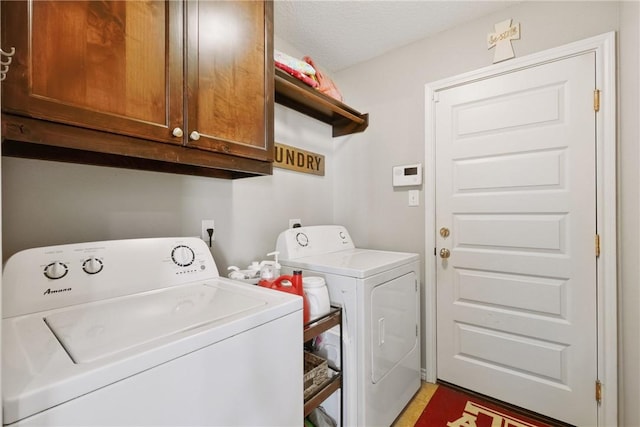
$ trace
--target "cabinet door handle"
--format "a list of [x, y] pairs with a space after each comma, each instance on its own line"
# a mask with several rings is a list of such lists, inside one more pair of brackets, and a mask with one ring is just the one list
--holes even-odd
[[192, 131], [189, 136], [191, 140], [196, 141], [200, 139], [200, 134], [196, 131]]
[[178, 137], [178, 138], [183, 136], [183, 132], [181, 128], [177, 127], [175, 128], [174, 128], [172, 132], [173, 136]]

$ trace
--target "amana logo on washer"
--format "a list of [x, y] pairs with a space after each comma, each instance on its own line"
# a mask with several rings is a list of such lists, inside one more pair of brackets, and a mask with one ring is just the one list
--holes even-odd
[[66, 288], [57, 290], [53, 290], [50, 288], [49, 288], [45, 291], [44, 291], [43, 295], [53, 294], [58, 293], [67, 292], [72, 290], [72, 288]]

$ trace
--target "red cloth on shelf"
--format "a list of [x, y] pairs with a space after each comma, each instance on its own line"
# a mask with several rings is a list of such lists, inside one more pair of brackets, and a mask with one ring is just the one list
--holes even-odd
[[312, 66], [316, 71], [316, 77], [319, 84], [318, 88], [317, 88], [320, 92], [341, 102], [343, 101], [342, 95], [335, 84], [330, 78], [320, 71], [320, 70], [315, 64], [312, 58], [308, 56], [304, 56], [303, 60]]
[[319, 85], [318, 82], [309, 76], [298, 71], [293, 69], [290, 67], [282, 63], [276, 61], [275, 64], [276, 67], [284, 71], [308, 85], [316, 89]]

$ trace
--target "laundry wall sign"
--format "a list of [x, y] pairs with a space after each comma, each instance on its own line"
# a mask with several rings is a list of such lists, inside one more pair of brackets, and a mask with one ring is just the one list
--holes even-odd
[[325, 176], [325, 156], [320, 154], [315, 153], [279, 143], [275, 143], [275, 153], [273, 166], [276, 167], [321, 176]]

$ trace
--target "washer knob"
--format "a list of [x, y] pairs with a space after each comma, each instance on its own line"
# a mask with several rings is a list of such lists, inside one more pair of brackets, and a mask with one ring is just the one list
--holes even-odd
[[98, 273], [103, 269], [103, 265], [102, 261], [94, 257], [92, 257], [84, 261], [83, 265], [83, 269], [86, 273], [90, 274], [94, 274]]
[[184, 267], [191, 265], [195, 259], [195, 255], [192, 249], [185, 245], [180, 245], [175, 247], [172, 251], [171, 256], [174, 263], [179, 266]]
[[68, 268], [63, 262], [56, 261], [47, 265], [44, 270], [44, 275], [48, 278], [54, 280], [59, 279], [65, 276], [68, 272]]

